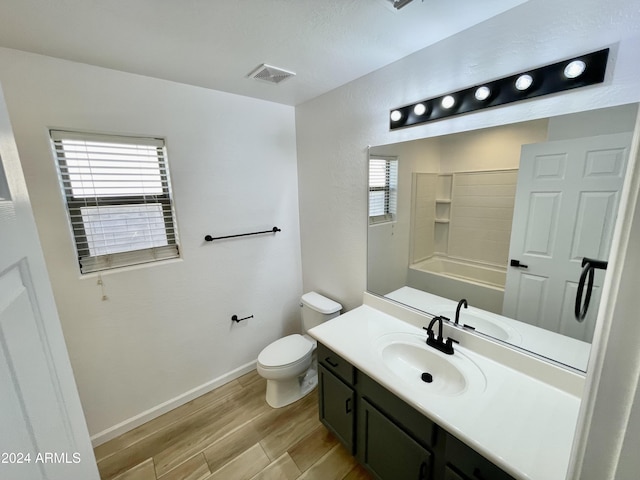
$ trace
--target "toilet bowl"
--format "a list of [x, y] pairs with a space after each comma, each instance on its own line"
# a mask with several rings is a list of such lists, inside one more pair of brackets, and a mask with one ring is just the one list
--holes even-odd
[[312, 358], [315, 345], [311, 338], [295, 334], [280, 339], [267, 346], [258, 356], [257, 370], [260, 375], [267, 380], [266, 402], [272, 407], [277, 408], [287, 405], [301, 398], [311, 391], [317, 385], [317, 376], [309, 372], [312, 362]]
[[[317, 371], [315, 359], [316, 340], [305, 334], [292, 334], [275, 341], [263, 349], [258, 356], [257, 363], [257, 373], [267, 380], [266, 401], [272, 408], [280, 408], [295, 402], [312, 391], [317, 384]], [[341, 305], [314, 292], [310, 292], [302, 296], [302, 312], [303, 328], [305, 332], [311, 328], [340, 314]]]

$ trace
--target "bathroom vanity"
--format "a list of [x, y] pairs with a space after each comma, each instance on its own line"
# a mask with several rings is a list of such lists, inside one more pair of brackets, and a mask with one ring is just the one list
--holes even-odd
[[366, 293], [364, 305], [313, 329], [309, 333], [318, 340], [319, 410], [321, 420], [362, 464], [382, 480], [413, 479], [455, 479], [486, 480], [521, 479], [559, 480], [565, 478], [578, 414], [583, 377], [449, 325], [445, 325], [445, 337], [455, 338], [453, 355], [447, 355], [425, 344], [427, 334], [422, 328], [430, 322], [430, 317]]

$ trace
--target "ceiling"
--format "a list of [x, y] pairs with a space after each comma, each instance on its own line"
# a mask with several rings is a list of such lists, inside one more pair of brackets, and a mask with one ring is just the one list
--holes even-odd
[[[289, 105], [297, 105], [369, 73], [520, 4], [527, 0], [416, 0], [397, 11], [386, 0], [3, 0], [0, 4], [0, 46], [262, 99]], [[263, 63], [293, 71], [297, 75], [276, 85], [247, 77], [249, 73]]]

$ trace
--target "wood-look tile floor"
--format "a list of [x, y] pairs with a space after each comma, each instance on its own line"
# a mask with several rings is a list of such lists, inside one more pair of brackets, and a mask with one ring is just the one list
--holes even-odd
[[253, 371], [106, 443], [94, 448], [102, 480], [368, 480], [372, 478], [318, 420], [317, 390], [292, 405], [274, 410], [265, 403], [266, 381]]

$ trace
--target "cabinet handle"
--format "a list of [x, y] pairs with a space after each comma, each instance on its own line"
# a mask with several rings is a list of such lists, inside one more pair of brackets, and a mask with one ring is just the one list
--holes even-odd
[[479, 468], [475, 468], [473, 472], [473, 475], [475, 479], [480, 480], [485, 480], [485, 478]]
[[337, 362], [333, 362], [331, 359], [331, 357], [326, 357], [325, 359], [326, 363], [327, 363], [331, 366], [335, 368], [338, 367], [339, 364]]
[[427, 462], [423, 461], [420, 466], [419, 475], [418, 480], [427, 480], [427, 470], [428, 466]]
[[345, 403], [345, 413], [348, 414], [352, 412], [351, 403], [351, 398], [348, 398]]

